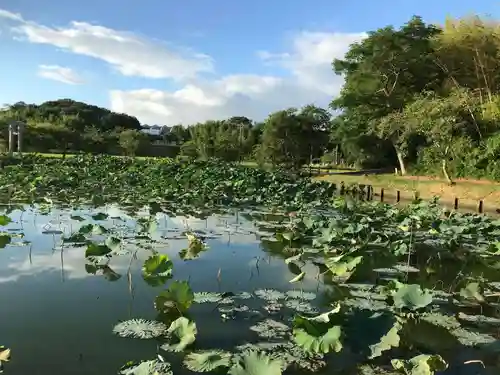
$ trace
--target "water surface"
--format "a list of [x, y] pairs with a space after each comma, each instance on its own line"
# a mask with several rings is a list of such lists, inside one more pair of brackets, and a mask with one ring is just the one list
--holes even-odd
[[[119, 321], [135, 318], [155, 319], [158, 314], [153, 305], [154, 298], [163, 288], [150, 286], [141, 278], [141, 265], [152, 252], [142, 249], [136, 253], [136, 259], [128, 255], [112, 258], [109, 265], [115, 273], [110, 281], [103, 275], [89, 273], [86, 268], [85, 249], [81, 247], [62, 246], [62, 237], [76, 231], [90, 221], [89, 216], [98, 212], [106, 212], [111, 216], [121, 217], [126, 220], [110, 219], [98, 222], [107, 227], [134, 228], [135, 222], [124, 212], [115, 207], [77, 212], [61, 209], [44, 214], [32, 209], [16, 210], [8, 215], [14, 220], [6, 228], [12, 234], [23, 234], [0, 252], [0, 343], [12, 349], [12, 357], [5, 370], [7, 375], [46, 374], [115, 374], [122, 365], [131, 360], [136, 361], [155, 358], [158, 346], [154, 340], [123, 339], [112, 334], [112, 329]], [[174, 263], [174, 280], [188, 280], [193, 291], [248, 292], [263, 288], [286, 290], [291, 288], [289, 281], [294, 275], [279, 256], [266, 253], [259, 238], [259, 228], [243, 215], [213, 215], [206, 219], [159, 215], [157, 229], [151, 236], [160, 242], [154, 245], [155, 250], [168, 255]], [[223, 322], [218, 311], [211, 306], [196, 305], [192, 309], [192, 314], [198, 326], [197, 347], [206, 348], [231, 347], [245, 342], [248, 334], [240, 329], [236, 321]], [[206, 240], [209, 247], [197, 260], [183, 261], [179, 256], [179, 251], [187, 246], [187, 240], [182, 234], [186, 229], [202, 231], [212, 237]], [[315, 277], [307, 276], [300, 286], [305, 290], [317, 290], [319, 286]], [[81, 222], [69, 219], [77, 213], [87, 220]], [[174, 368], [176, 374], [190, 373], [186, 370]]]

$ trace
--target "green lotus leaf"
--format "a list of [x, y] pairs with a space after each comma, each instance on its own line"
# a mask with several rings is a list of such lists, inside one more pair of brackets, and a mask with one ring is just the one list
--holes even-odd
[[259, 353], [254, 351], [251, 351], [244, 354], [235, 365], [232, 366], [228, 374], [233, 375], [281, 375], [284, 365], [282, 361], [274, 359], [263, 353]]
[[112, 332], [122, 337], [126, 337], [144, 339], [150, 339], [158, 337], [164, 335], [167, 331], [167, 326], [161, 322], [142, 319], [133, 319], [125, 321], [116, 324]]
[[172, 341], [161, 346], [161, 349], [168, 351], [180, 352], [195, 341], [197, 332], [197, 328], [195, 323], [184, 317], [181, 317], [172, 322], [166, 333]]
[[293, 325], [293, 336], [297, 345], [307, 352], [314, 353], [327, 353], [332, 351], [339, 352], [343, 347], [341, 342], [342, 334], [342, 329], [340, 325], [336, 325], [331, 319], [331, 317], [340, 311], [340, 306], [338, 306], [329, 312], [310, 318], [298, 315], [294, 318]]
[[155, 302], [156, 309], [161, 311], [167, 309], [174, 308], [181, 312], [185, 311], [190, 307], [194, 300], [194, 294], [189, 285], [187, 281], [174, 281], [169, 287], [169, 288], [163, 291], [156, 297]]
[[358, 264], [363, 260], [363, 256], [357, 256], [355, 257], [351, 256], [342, 255], [333, 257], [326, 259], [325, 264], [332, 274], [339, 277], [348, 276], [352, 273]]
[[409, 284], [411, 285], [402, 284], [397, 291], [393, 293], [394, 306], [397, 308], [404, 308], [412, 310], [416, 310], [427, 306], [432, 303], [433, 299], [432, 294], [426, 290], [424, 292], [418, 284]]
[[149, 360], [138, 363], [130, 362], [124, 365], [120, 370], [119, 374], [124, 375], [173, 375], [173, 372], [171, 370], [170, 364], [165, 362], [161, 362], [157, 360]]
[[434, 375], [436, 371], [443, 371], [448, 368], [448, 364], [444, 361], [442, 357], [438, 355], [427, 355], [423, 354], [412, 358], [410, 360], [394, 359], [390, 361], [394, 369], [398, 371], [407, 375]]
[[0, 249], [4, 248], [11, 243], [12, 239], [10, 235], [8, 234], [0, 233]]
[[110, 248], [105, 244], [90, 243], [87, 247], [85, 254], [85, 257], [100, 257], [105, 256], [110, 254], [113, 250]]
[[222, 298], [222, 296], [220, 293], [208, 292], [197, 292], [195, 293], [194, 294], [194, 303], [215, 303], [219, 302]]
[[5, 215], [0, 215], [0, 226], [5, 226], [12, 222], [12, 220], [9, 216]]
[[232, 354], [230, 353], [218, 350], [212, 350], [210, 351], [206, 351], [189, 353], [184, 359], [184, 365], [190, 370], [196, 372], [210, 372], [220, 367], [230, 367]]
[[163, 254], [156, 254], [151, 256], [145, 260], [142, 269], [142, 275], [144, 280], [150, 285], [154, 286], [158, 286], [162, 285], [172, 277], [173, 264], [167, 255]]
[[479, 283], [475, 282], [470, 282], [472, 283], [468, 283], [465, 287], [460, 290], [460, 296], [466, 299], [478, 301], [476, 302], [484, 302], [484, 298], [482, 294], [482, 289]]

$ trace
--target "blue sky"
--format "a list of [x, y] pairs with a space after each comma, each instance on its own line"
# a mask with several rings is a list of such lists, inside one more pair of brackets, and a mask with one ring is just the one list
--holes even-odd
[[331, 72], [330, 63], [335, 57], [342, 57], [349, 44], [363, 38], [363, 33], [389, 24], [400, 25], [415, 14], [420, 15], [428, 22], [442, 22], [446, 16], [459, 17], [473, 13], [500, 18], [500, 2], [492, 0], [354, 0], [342, 2], [327, 0], [250, 0], [186, 0], [182, 1], [164, 0], [123, 1], [113, 0], [3, 0], [0, 4], [0, 54], [2, 58], [0, 104], [21, 101], [38, 103], [43, 101], [69, 97], [135, 115], [143, 122], [153, 124], [185, 124], [237, 115], [260, 119], [271, 111], [313, 103], [325, 106], [342, 86], [342, 80]]

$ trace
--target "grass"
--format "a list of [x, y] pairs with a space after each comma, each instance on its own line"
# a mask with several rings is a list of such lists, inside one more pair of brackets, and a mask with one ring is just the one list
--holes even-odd
[[441, 202], [447, 205], [454, 205], [455, 198], [459, 198], [459, 207], [472, 210], [476, 209], [480, 200], [484, 201], [484, 207], [485, 211], [495, 211], [500, 208], [500, 183], [486, 180], [457, 180], [454, 186], [448, 185], [444, 179], [434, 178], [426, 176], [396, 176], [392, 174], [368, 175], [346, 175], [338, 174], [336, 175], [326, 175], [315, 177], [315, 179], [337, 183], [343, 182], [347, 185], [352, 184], [359, 184], [372, 185], [376, 193], [380, 194], [380, 190], [384, 188], [384, 196], [388, 202], [395, 200], [396, 192], [400, 190], [401, 199], [412, 199], [417, 191], [421, 198], [425, 200], [430, 199], [435, 196], [439, 197]]

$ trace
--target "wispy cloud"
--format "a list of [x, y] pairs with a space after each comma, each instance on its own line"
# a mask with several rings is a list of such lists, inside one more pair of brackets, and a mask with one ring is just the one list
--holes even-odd
[[262, 64], [276, 64], [289, 73], [281, 76], [259, 75], [248, 72], [214, 77], [201, 74], [214, 71], [214, 60], [208, 55], [125, 31], [116, 30], [103, 26], [74, 21], [65, 26], [53, 27], [26, 20], [21, 15], [0, 10], [0, 27], [4, 19], [12, 35], [21, 41], [51, 45], [72, 53], [89, 56], [107, 63], [124, 76], [138, 76], [156, 79], [172, 79], [183, 85], [179, 89], [167, 91], [145, 87], [135, 90], [110, 90], [110, 106], [113, 110], [137, 116], [142, 122], [161, 124], [191, 124], [212, 119], [221, 119], [237, 115], [243, 115], [257, 120], [265, 118], [270, 112], [289, 107], [298, 107], [310, 103], [325, 106], [339, 93], [344, 81], [332, 72], [331, 63], [334, 58], [342, 58], [352, 43], [362, 40], [366, 33], [318, 32], [302, 32], [296, 34], [291, 44], [283, 51], [256, 51]]
[[75, 71], [70, 68], [57, 65], [39, 65], [38, 70], [38, 76], [49, 79], [61, 82], [67, 84], [75, 85], [84, 83], [84, 81]]

